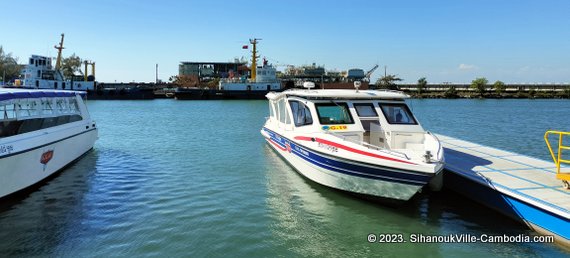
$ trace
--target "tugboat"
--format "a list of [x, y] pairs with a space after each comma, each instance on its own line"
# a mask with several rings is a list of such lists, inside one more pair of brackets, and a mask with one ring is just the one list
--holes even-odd
[[[52, 64], [52, 59], [46, 56], [32, 55], [25, 67], [21, 72], [21, 78], [14, 81], [14, 87], [41, 89], [79, 90], [84, 91], [90, 90], [91, 91], [95, 89], [95, 82], [92, 77], [89, 81], [86, 75], [84, 80], [77, 80], [75, 81], [66, 79], [61, 71], [63, 43], [64, 41], [64, 34], [61, 34], [61, 42], [55, 47], [58, 51], [55, 67]], [[94, 68], [94, 63], [90, 63]]]
[[174, 98], [181, 100], [208, 100], [231, 99], [265, 99], [265, 95], [271, 91], [277, 92], [283, 90], [281, 83], [276, 76], [276, 68], [271, 65], [264, 58], [262, 66], [257, 66], [257, 46], [259, 39], [249, 39], [253, 47], [252, 52], [252, 62], [250, 79], [242, 78], [229, 78], [220, 80], [217, 89], [203, 88], [178, 88], [174, 93]]
[[361, 83], [355, 82], [356, 90], [312, 90], [314, 83], [308, 82], [304, 84], [307, 90], [289, 90], [279, 93], [268, 93], [270, 115], [261, 132], [268, 144], [301, 174], [311, 180], [329, 187], [375, 199], [399, 202], [408, 200], [428, 184], [434, 190], [439, 190], [442, 185], [442, 171], [444, 167], [444, 159], [443, 148], [436, 136], [424, 130], [404, 101], [408, 96], [401, 92], [393, 91], [357, 90]]
[[[87, 99], [94, 100], [127, 100], [154, 99], [154, 94], [153, 89], [129, 85], [121, 87], [107, 87], [103, 84], [97, 85], [95, 78], [95, 63], [87, 60], [83, 61], [85, 71], [83, 76], [73, 76], [70, 78], [66, 78], [61, 71], [62, 63], [62, 54], [64, 38], [64, 34], [61, 34], [61, 40], [59, 44], [55, 46], [58, 52], [55, 66], [52, 65], [52, 59], [46, 56], [34, 55], [30, 56], [29, 62], [21, 72], [21, 78], [16, 80], [13, 86], [18, 88], [39, 89], [72, 90], [85, 91]], [[91, 75], [88, 75], [88, 66], [91, 65]]]

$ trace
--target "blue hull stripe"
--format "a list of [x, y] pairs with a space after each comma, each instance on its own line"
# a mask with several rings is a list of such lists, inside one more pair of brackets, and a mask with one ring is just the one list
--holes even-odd
[[384, 181], [413, 185], [422, 186], [428, 183], [432, 176], [428, 175], [420, 174], [409, 171], [392, 171], [378, 167], [375, 168], [343, 162], [338, 160], [329, 158], [325, 156], [303, 147], [266, 128], [262, 128], [270, 135], [272, 141], [287, 150], [287, 145], [289, 145], [292, 153], [314, 165], [328, 170], [348, 175]]

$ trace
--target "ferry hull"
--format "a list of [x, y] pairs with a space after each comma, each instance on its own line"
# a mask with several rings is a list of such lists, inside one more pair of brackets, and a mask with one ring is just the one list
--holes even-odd
[[[273, 137], [266, 137], [267, 143], [284, 159], [303, 176], [317, 183], [333, 188], [374, 198], [399, 201], [406, 201], [411, 198], [427, 184], [432, 177], [427, 175], [415, 175], [403, 172], [402, 173], [390, 171], [392, 169], [376, 166], [366, 165], [335, 160], [302, 147], [289, 140], [284, 144]], [[399, 178], [393, 175], [401, 174]]]
[[[89, 123], [81, 123], [81, 125], [66, 129], [48, 133], [42, 136], [28, 137], [25, 139], [19, 140], [9, 147], [15, 151], [0, 156], [0, 198], [3, 198], [32, 186], [51, 176], [82, 156], [92, 148], [97, 138], [97, 128], [89, 126]], [[0, 143], [0, 145], [6, 146], [10, 143]]]
[[[174, 93], [174, 97], [178, 100], [211, 100], [240, 99], [253, 99], [262, 100], [266, 99], [265, 95], [271, 91], [263, 90], [248, 91], [246, 90], [227, 90], [205, 89], [179, 89]], [[280, 90], [271, 90], [274, 92]]]

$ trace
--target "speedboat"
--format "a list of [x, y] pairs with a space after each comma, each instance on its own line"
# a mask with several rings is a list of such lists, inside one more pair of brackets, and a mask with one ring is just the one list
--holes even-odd
[[85, 92], [56, 90], [48, 90], [13, 88], [0, 88], [0, 198], [5, 197], [32, 186], [40, 182], [54, 174], [81, 157], [92, 148], [98, 136], [98, 132], [95, 121], [91, 119], [84, 101]]
[[268, 144], [297, 171], [310, 180], [329, 187], [378, 199], [401, 201], [408, 200], [428, 184], [435, 190], [441, 189], [442, 183], [442, 172], [444, 165], [444, 152], [441, 144], [435, 135], [424, 130], [405, 102], [409, 96], [398, 91], [358, 90], [359, 83], [355, 82], [356, 90], [313, 90], [314, 83], [306, 82], [305, 89], [293, 89], [278, 93], [270, 92], [266, 96], [269, 101], [269, 116], [261, 131]]

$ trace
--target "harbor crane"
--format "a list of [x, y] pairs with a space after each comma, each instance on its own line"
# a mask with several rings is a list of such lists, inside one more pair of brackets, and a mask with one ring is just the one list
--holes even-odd
[[376, 65], [365, 74], [365, 78], [368, 80], [366, 81], [370, 81], [370, 78], [372, 74], [379, 66], [377, 63]]
[[84, 81], [88, 81], [88, 65], [91, 65], [92, 72], [91, 77], [92, 75], [94, 81], [95, 76], [95, 62], [90, 61], [88, 60], [84, 60], [85, 71], [84, 74]]

